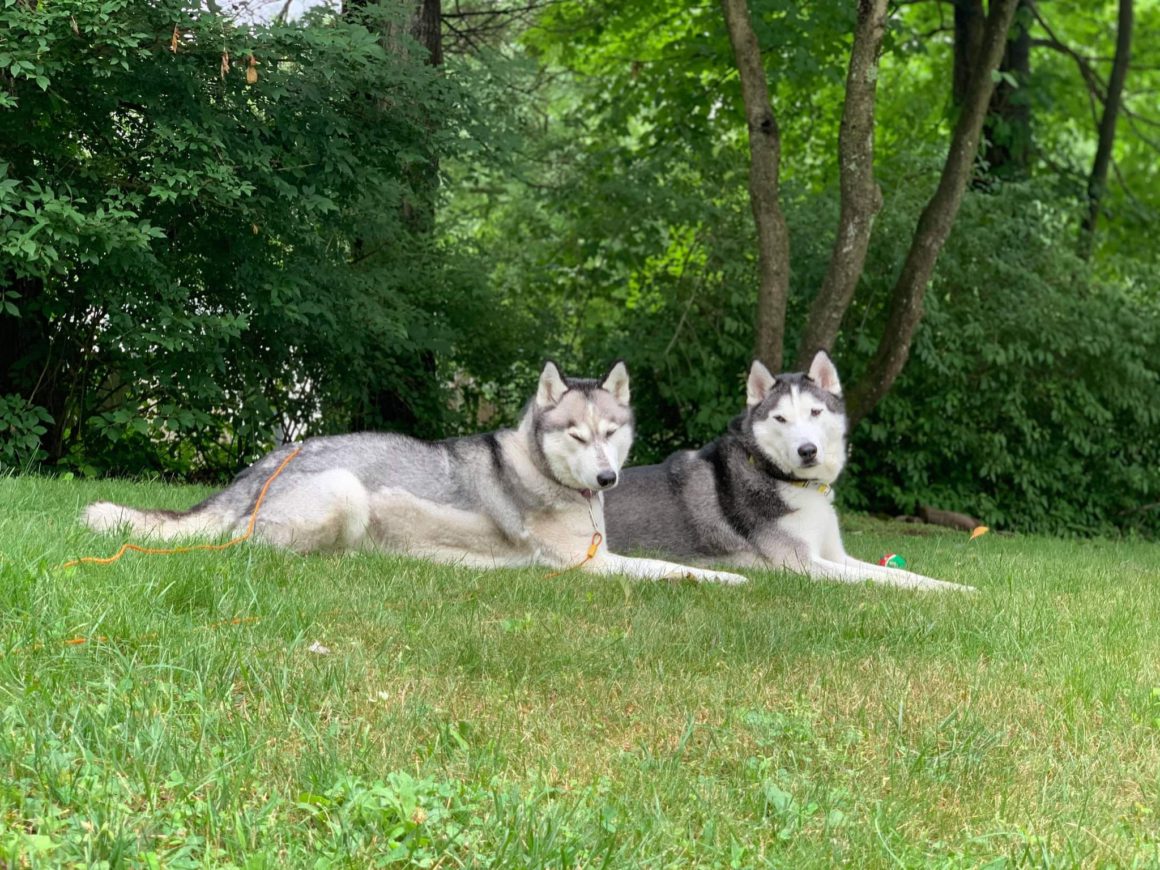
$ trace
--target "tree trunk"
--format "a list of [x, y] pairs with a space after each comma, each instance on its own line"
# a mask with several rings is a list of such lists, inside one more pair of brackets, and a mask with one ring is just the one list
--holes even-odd
[[[408, 35], [428, 51], [427, 62], [433, 66], [441, 66], [443, 62], [442, 39], [442, 13], [441, 0], [415, 0], [407, 29]], [[341, 15], [352, 20], [361, 20], [365, 17], [361, 15], [363, 10], [378, 5], [379, 0], [343, 0], [341, 7]], [[396, 52], [403, 50], [394, 37], [400, 31], [392, 25], [383, 30], [384, 47], [389, 51]]]
[[739, 74], [748, 128], [751, 161], [749, 179], [750, 200], [757, 232], [759, 283], [755, 336], [755, 356], [774, 371], [781, 370], [789, 273], [789, 240], [787, 226], [779, 204], [779, 177], [780, 143], [778, 126], [771, 105], [763, 63], [745, 0], [721, 0], [725, 19]]
[[961, 106], [966, 99], [972, 74], [976, 67], [983, 41], [986, 19], [982, 0], [953, 0], [954, 14], [954, 22], [952, 92], [952, 101], [954, 106]]
[[797, 358], [797, 369], [804, 370], [818, 350], [831, 350], [862, 271], [875, 217], [882, 207], [882, 195], [874, 177], [874, 122], [879, 56], [885, 29], [888, 0], [859, 0], [845, 93], [845, 101], [839, 135], [840, 215], [834, 246], [823, 282], [812, 304]]
[[1031, 146], [1031, 107], [1027, 90], [1030, 78], [1031, 20], [1030, 0], [1020, 0], [1012, 26], [1012, 32], [998, 70], [1005, 75], [996, 84], [987, 119], [984, 157], [990, 176], [1008, 180], [1025, 179], [1029, 173]]
[[[403, 205], [404, 220], [412, 231], [426, 235], [435, 232], [435, 207], [439, 178], [439, 166], [436, 158], [423, 163], [413, 165], [409, 172], [409, 181], [415, 196], [404, 200]], [[408, 34], [427, 51], [426, 63], [437, 68], [443, 64], [441, 25], [441, 0], [417, 0], [408, 25]], [[430, 118], [427, 129], [433, 129], [437, 121]]]
[[1119, 5], [1117, 39], [1111, 74], [1108, 83], [1100, 125], [1097, 149], [1087, 187], [1087, 210], [1082, 222], [1079, 236], [1078, 253], [1085, 259], [1090, 258], [1094, 244], [1094, 233], [1099, 216], [1114, 144], [1116, 124], [1122, 97], [1122, 93], [1129, 65], [1133, 24], [1133, 0], [1120, 0]]
[[[412, 373], [405, 384], [372, 384], [368, 392], [368, 406], [363, 412], [355, 412], [352, 422], [355, 428], [385, 427], [413, 431], [420, 425], [420, 419], [405, 397], [435, 382], [437, 362], [432, 352], [426, 351], [407, 358], [404, 369]], [[404, 170], [411, 194], [404, 197], [401, 206], [402, 221], [408, 232], [417, 237], [429, 236], [434, 231], [439, 169], [437, 157], [424, 161], [416, 161]], [[425, 63], [437, 67], [443, 64], [441, 0], [414, 0], [405, 33], [426, 50]], [[371, 268], [376, 258], [391, 256], [393, 252], [390, 246], [376, 240], [359, 238], [354, 243], [353, 260]], [[392, 24], [383, 29], [380, 39], [387, 52], [397, 54], [406, 50], [404, 42], [399, 38], [402, 28]], [[342, 15], [356, 17], [362, 11], [380, 0], [343, 0]], [[427, 128], [432, 130], [438, 121], [431, 117]], [[378, 95], [368, 95], [373, 99], [379, 100]], [[390, 110], [380, 103], [384, 111]]]
[[1007, 36], [1018, 0], [991, 0], [979, 63], [974, 67], [936, 191], [921, 214], [903, 267], [891, 294], [885, 330], [865, 374], [850, 393], [847, 401], [852, 426], [869, 413], [888, 391], [905, 365], [913, 338], [923, 313], [923, 298], [939, 254], [951, 230], [972, 172], [982, 128], [993, 89], [992, 72], [997, 69], [1007, 42]]
[[411, 20], [410, 33], [413, 38], [428, 50], [428, 63], [433, 66], [442, 66], [443, 62], [442, 35], [442, 19], [441, 0], [419, 0], [419, 7]]

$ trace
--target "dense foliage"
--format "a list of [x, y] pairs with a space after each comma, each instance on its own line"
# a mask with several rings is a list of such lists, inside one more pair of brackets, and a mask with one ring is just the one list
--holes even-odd
[[123, 0], [69, 0], [47, 4], [5, 3], [0, 11], [0, 225], [2, 421], [16, 433], [4, 458], [47, 458], [86, 470], [234, 469], [283, 431], [392, 424], [437, 431], [443, 426], [434, 370], [423, 362], [471, 336], [486, 301], [484, 291], [430, 233], [414, 232], [405, 216], [423, 166], [453, 149], [466, 118], [462, 92], [425, 64], [420, 52], [386, 52], [375, 29], [319, 14], [299, 24], [242, 29], [183, 0], [142, 4]]
[[[1000, 181], [982, 163], [927, 296], [928, 313], [901, 381], [853, 438], [853, 463], [839, 490], [848, 505], [889, 512], [912, 512], [919, 503], [972, 512], [1001, 527], [1087, 533], [1122, 528], [1160, 532], [1157, 419], [1160, 397], [1157, 251], [1140, 243], [1160, 201], [1152, 164], [1107, 191], [1104, 244], [1091, 264], [1075, 256], [1075, 239], [1094, 132], [1075, 113], [1089, 98], [1071, 57], [1042, 49], [1034, 57], [1029, 93], [1036, 121], [1032, 181]], [[561, 76], [540, 89], [541, 108], [556, 124], [529, 123], [522, 184], [504, 198], [488, 197], [489, 219], [477, 230], [496, 259], [497, 289], [542, 307], [557, 323], [546, 332], [550, 353], [595, 364], [610, 355], [626, 354], [637, 377], [633, 395], [642, 421], [637, 461], [710, 440], [743, 404], [743, 377], [751, 354], [755, 253], [746, 187], [745, 126], [725, 36], [712, 6], [681, 13], [660, 0], [625, 11], [614, 3], [558, 4], [551, 25], [528, 36], [531, 53]], [[923, 203], [935, 185], [951, 122], [949, 37], [929, 37], [941, 25], [935, 5], [917, 4], [894, 15], [880, 72], [877, 175], [887, 203], [875, 226], [869, 260], [834, 353], [847, 385], [858, 381], [880, 333], [884, 306]], [[825, 272], [838, 219], [835, 150], [850, 15], [827, 5], [752, 2], [783, 132], [782, 200], [793, 238], [787, 350], [791, 356], [809, 303]], [[1060, 9], [1052, 32], [1096, 55], [1110, 54], [1112, 35], [1072, 9]], [[1124, 166], [1138, 167], [1150, 147], [1126, 124], [1116, 152]], [[1143, 5], [1141, 18], [1156, 21], [1156, 6]], [[1137, 55], [1147, 77], [1147, 47]], [[534, 227], [543, 241], [525, 244]]]
[[[155, 470], [223, 474], [283, 436], [382, 425], [434, 436], [513, 418], [540, 359], [551, 355], [575, 372], [624, 356], [633, 370], [641, 462], [713, 437], [739, 408], [753, 341], [755, 250], [747, 187], [746, 129], [729, 41], [716, 5], [569, 0], [457, 44], [471, 48], [434, 71], [381, 16], [406, 16], [406, 4], [357, 4], [371, 17], [357, 24], [320, 11], [294, 23], [242, 27], [181, 0], [145, 4], [68, 0], [35, 6], [8, 0], [0, 10], [0, 464], [43, 460], [88, 472]], [[854, 435], [852, 469], [839, 491], [850, 506], [899, 513], [921, 504], [970, 511], [1002, 527], [1085, 533], [1124, 528], [1160, 534], [1157, 416], [1160, 403], [1158, 252], [1148, 236], [1160, 209], [1160, 184], [1148, 97], [1160, 84], [1155, 46], [1138, 37], [1093, 259], [1074, 255], [1103, 77], [1114, 45], [1115, 1], [1021, 11], [1036, 43], [1018, 98], [1030, 106], [1032, 155], [1025, 173], [997, 173], [982, 161], [927, 295], [927, 315], [901, 380]], [[924, 201], [934, 188], [952, 124], [950, 14], [941, 4], [918, 2], [893, 8], [879, 75], [876, 174], [885, 198], [861, 282], [834, 351], [847, 386], [858, 380], [881, 332], [886, 301]], [[838, 215], [836, 146], [854, 5], [750, 1], [782, 133], [782, 200], [792, 238], [787, 357], [829, 260]], [[1136, 0], [1138, 34], [1160, 27], [1160, 3]], [[462, 35], [482, 4], [454, 7], [445, 32]]]
[[[1007, 188], [1000, 197], [978, 196], [969, 201], [945, 254], [946, 260], [928, 298], [928, 314], [907, 370], [878, 412], [860, 429], [847, 486], [852, 504], [913, 512], [918, 504], [952, 505], [1003, 527], [1075, 533], [1109, 532], [1118, 527], [1156, 533], [1160, 528], [1156, 506], [1160, 493], [1160, 364], [1160, 299], [1153, 293], [1137, 298], [1122, 287], [1091, 275], [1088, 266], [1072, 253], [1070, 228], [1047, 223], [1037, 208], [1042, 194], [1029, 184]], [[889, 234], [885, 234], [876, 256], [890, 256]]]

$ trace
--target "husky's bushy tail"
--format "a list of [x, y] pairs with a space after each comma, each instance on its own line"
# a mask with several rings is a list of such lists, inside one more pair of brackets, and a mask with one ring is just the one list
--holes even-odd
[[267, 488], [302, 448], [285, 444], [240, 473], [227, 487], [187, 510], [141, 509], [105, 502], [94, 502], [84, 509], [81, 519], [93, 531], [109, 533], [119, 530], [163, 540], [186, 537], [211, 537], [242, 532], [263, 497]]
[[160, 509], [138, 509], [107, 502], [96, 502], [87, 506], [83, 513], [83, 522], [94, 531], [108, 533], [127, 530], [136, 534], [166, 540], [177, 538], [197, 536], [213, 536], [227, 533], [233, 528], [236, 518], [214, 507], [212, 498], [186, 511], [175, 511]]

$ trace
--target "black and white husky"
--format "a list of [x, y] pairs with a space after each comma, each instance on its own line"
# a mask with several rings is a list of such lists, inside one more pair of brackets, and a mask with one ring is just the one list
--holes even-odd
[[844, 551], [831, 488], [845, 464], [847, 424], [838, 372], [827, 354], [819, 351], [806, 373], [772, 375], [759, 360], [753, 363], [747, 380], [747, 409], [732, 421], [724, 435], [701, 449], [676, 452], [659, 465], [624, 469], [619, 487], [606, 497], [606, 514], [611, 547], [623, 551], [653, 551], [676, 558], [746, 567], [783, 568], [816, 578], [850, 582], [865, 581], [919, 589], [968, 591], [967, 587], [853, 559]]
[[[123, 529], [165, 539], [190, 536], [239, 535], [247, 528], [262, 488], [296, 446], [300, 451], [272, 482], [258, 512], [254, 532], [255, 539], [301, 552], [376, 549], [406, 553], [438, 561], [485, 567], [541, 565], [657, 579], [683, 577], [728, 583], [744, 583], [745, 577], [652, 559], [629, 558], [610, 553], [604, 537], [603, 492], [615, 486], [634, 437], [628, 373], [623, 363], [616, 363], [602, 380], [566, 379], [550, 361], [543, 368], [535, 394], [517, 428], [431, 443], [396, 434], [367, 433], [308, 439], [300, 444], [282, 446], [239, 474], [229, 487], [186, 511], [142, 510], [100, 501], [87, 507], [83, 520], [99, 532]], [[590, 558], [588, 549], [595, 541], [600, 544]]]

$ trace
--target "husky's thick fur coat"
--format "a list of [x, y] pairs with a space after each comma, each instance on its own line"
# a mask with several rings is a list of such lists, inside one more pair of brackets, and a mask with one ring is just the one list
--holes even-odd
[[851, 582], [868, 581], [896, 586], [932, 590], [971, 589], [902, 570], [862, 562], [847, 555], [843, 547], [831, 488], [845, 464], [847, 424], [838, 373], [826, 352], [818, 352], [807, 373], [772, 375], [762, 363], [754, 361], [747, 381], [747, 409], [731, 423], [724, 435], [697, 451], [687, 450], [670, 455], [663, 464], [624, 469], [620, 486], [605, 499], [610, 545], [621, 551], [654, 551], [670, 557], [748, 567], [783, 568], [815, 578]]
[[[559, 569], [581, 566], [586, 570], [645, 578], [691, 578], [729, 583], [745, 582], [739, 575], [686, 567], [660, 560], [618, 557], [602, 541], [593, 558], [585, 558], [596, 533], [604, 537], [603, 491], [615, 486], [633, 439], [633, 419], [629, 404], [629, 376], [623, 363], [616, 363], [602, 380], [565, 379], [553, 363], [546, 364], [518, 428], [431, 443], [396, 434], [367, 433], [309, 439], [270, 486], [255, 521], [255, 539], [301, 552], [373, 549], [406, 553], [438, 561], [485, 567], [543, 565]], [[141, 510], [100, 501], [87, 507], [83, 519], [94, 530], [111, 531], [126, 527], [139, 534], [166, 538], [239, 534], [247, 527], [263, 485], [295, 447], [287, 444], [240, 473], [230, 486], [187, 511]]]

